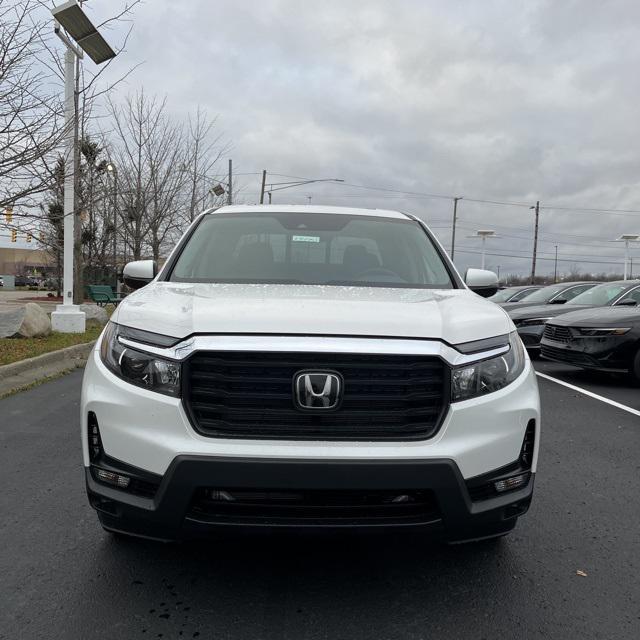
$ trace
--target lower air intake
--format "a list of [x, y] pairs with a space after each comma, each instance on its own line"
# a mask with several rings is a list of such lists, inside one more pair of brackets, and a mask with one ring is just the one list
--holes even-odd
[[188, 515], [191, 519], [215, 523], [228, 522], [277, 526], [292, 525], [343, 526], [403, 524], [412, 525], [440, 520], [440, 513], [432, 492], [428, 490], [359, 491], [345, 490], [282, 490], [248, 491], [244, 489], [220, 488], [199, 488], [195, 494]]

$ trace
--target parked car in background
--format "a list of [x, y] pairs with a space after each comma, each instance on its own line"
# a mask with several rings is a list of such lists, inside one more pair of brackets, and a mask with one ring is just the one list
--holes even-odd
[[589, 282], [573, 282], [550, 285], [533, 292], [516, 302], [500, 303], [503, 308], [507, 310], [517, 307], [531, 306], [545, 304], [563, 304], [574, 298], [585, 291], [600, 283], [591, 281]]
[[38, 287], [38, 281], [33, 278], [28, 276], [16, 275], [15, 278], [15, 287]]
[[506, 287], [487, 299], [497, 303], [517, 302], [534, 292], [542, 288], [542, 286], [534, 285], [522, 285], [516, 286]]
[[530, 306], [521, 309], [515, 308], [508, 311], [515, 325], [522, 340], [529, 352], [535, 354], [539, 352], [545, 323], [555, 317], [581, 309], [615, 306], [636, 306], [640, 301], [640, 279], [631, 281], [618, 281], [601, 284], [590, 288], [574, 298], [561, 305], [552, 303], [544, 305]]
[[0, 276], [0, 287], [3, 287], [4, 285], [4, 280], [2, 276]]
[[[640, 382], [640, 307], [617, 306], [570, 312], [545, 324], [541, 346], [541, 353], [545, 358], [585, 369], [595, 369], [611, 372], [621, 372], [631, 374], [636, 382]], [[631, 294], [640, 299], [640, 288], [637, 295]]]

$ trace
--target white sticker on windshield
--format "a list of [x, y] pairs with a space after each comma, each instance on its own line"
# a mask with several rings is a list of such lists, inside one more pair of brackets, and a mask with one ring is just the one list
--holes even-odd
[[293, 242], [302, 242], [319, 243], [320, 241], [320, 237], [318, 236], [309, 236], [295, 235], [291, 238]]

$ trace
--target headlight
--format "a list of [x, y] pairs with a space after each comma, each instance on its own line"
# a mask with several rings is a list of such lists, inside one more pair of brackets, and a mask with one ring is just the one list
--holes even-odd
[[516, 332], [512, 332], [509, 337], [509, 351], [496, 357], [485, 360], [466, 366], [457, 368], [452, 371], [452, 401], [461, 401], [496, 391], [503, 388], [515, 380], [524, 371], [525, 361], [524, 347]]
[[535, 326], [544, 325], [547, 321], [553, 319], [550, 317], [545, 317], [541, 318], [533, 318], [515, 321], [514, 323], [516, 327]]
[[132, 348], [121, 343], [119, 339], [122, 334], [122, 328], [110, 321], [104, 333], [100, 348], [101, 358], [106, 367], [117, 376], [130, 383], [154, 391], [173, 396], [180, 396], [180, 363], [155, 356]]
[[577, 328], [580, 337], [599, 337], [618, 336], [623, 335], [630, 331], [630, 328]]

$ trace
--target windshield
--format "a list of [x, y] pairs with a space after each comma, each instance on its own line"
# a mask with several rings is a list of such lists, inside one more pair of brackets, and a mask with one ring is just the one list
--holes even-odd
[[168, 279], [175, 282], [264, 283], [403, 287], [422, 288], [452, 288], [453, 284], [443, 261], [430, 238], [416, 221], [391, 218], [314, 213], [221, 213], [206, 216], [181, 252]]
[[550, 286], [537, 290], [521, 299], [520, 301], [525, 302], [538, 302], [543, 303], [547, 302], [551, 299], [556, 295], [564, 290], [566, 286], [560, 285], [556, 286]]
[[568, 305], [583, 305], [606, 306], [619, 296], [629, 286], [622, 283], [610, 283], [595, 286], [584, 292], [566, 303]]

